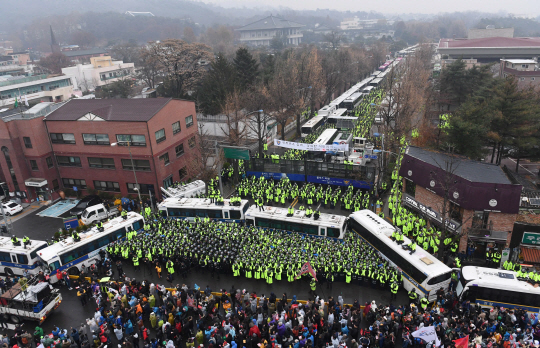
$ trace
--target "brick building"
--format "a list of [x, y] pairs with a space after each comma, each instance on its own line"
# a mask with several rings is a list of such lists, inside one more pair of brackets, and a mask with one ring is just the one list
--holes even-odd
[[150, 99], [106, 99], [72, 100], [53, 110], [37, 113], [31, 110], [42, 105], [59, 105], [51, 103], [42, 103], [24, 113], [1, 118], [5, 122], [0, 123], [0, 147], [5, 156], [0, 156], [1, 175], [11, 191], [18, 191], [30, 201], [43, 194], [46, 199], [57, 198], [59, 189], [71, 189], [75, 186], [84, 193], [89, 188], [125, 195], [135, 193], [135, 181], [128, 149], [126, 145], [110, 146], [119, 141], [130, 141], [135, 170], [141, 193], [160, 196], [159, 187], [169, 185], [176, 181], [185, 180], [196, 174], [192, 165], [198, 156], [196, 141], [197, 128], [194, 102], [163, 98]]
[[[500, 167], [495, 165], [471, 160], [458, 156], [441, 153], [410, 146], [404, 155], [399, 173], [404, 179], [404, 186], [403, 203], [424, 215], [430, 223], [442, 228], [444, 222], [448, 231], [460, 237], [459, 251], [466, 250], [468, 241], [475, 241], [478, 247], [477, 253], [482, 256], [486, 248], [503, 248], [509, 245], [514, 224], [519, 211], [520, 194], [522, 189], [521, 185], [512, 184]], [[446, 195], [446, 209], [443, 208]]]

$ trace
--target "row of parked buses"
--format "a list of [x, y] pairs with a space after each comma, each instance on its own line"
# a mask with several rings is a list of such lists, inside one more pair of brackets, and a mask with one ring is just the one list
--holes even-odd
[[[217, 204], [203, 198], [166, 198], [158, 207], [162, 217], [194, 221], [198, 218], [237, 223], [264, 228], [275, 229], [321, 238], [345, 239], [347, 233], [354, 233], [373, 248], [392, 265], [402, 271], [406, 291], [413, 290], [433, 301], [439, 288], [447, 289], [450, 282], [452, 269], [420, 247], [412, 254], [389, 238], [397, 228], [369, 210], [356, 211], [348, 216], [324, 213], [308, 215], [303, 211], [295, 210], [293, 215], [289, 215], [286, 207], [264, 206], [262, 210], [255, 206], [250, 206], [248, 200], [232, 203], [227, 199]], [[81, 234], [78, 240], [68, 237], [62, 241], [48, 246], [44, 242], [33, 240], [29, 245], [14, 245], [8, 237], [0, 239], [0, 271], [9, 275], [21, 275], [25, 269], [32, 275], [42, 271], [53, 273], [66, 270], [70, 274], [79, 274], [83, 264], [88, 267], [104, 256], [107, 245], [115, 241], [124, 239], [128, 231], [143, 232], [144, 218], [135, 212], [129, 212], [127, 217], [118, 217], [106, 222], [101, 229], [94, 227]], [[461, 269], [453, 269], [460, 272], [457, 290], [459, 297], [489, 308], [494, 305], [510, 308], [523, 308], [532, 313], [540, 313], [540, 289], [518, 278], [515, 272], [486, 268], [466, 266]], [[13, 300], [18, 295], [13, 293], [0, 304], [0, 313], [16, 322], [20, 317], [41, 321], [58, 305], [61, 297], [55, 292], [42, 305], [43, 313], [39, 307], [40, 296], [36, 297], [37, 305], [33, 317], [20, 310], [14, 312]], [[52, 275], [49, 280], [52, 284], [58, 280]], [[412, 242], [405, 237], [404, 245]]]
[[301, 136], [304, 138], [318, 130], [323, 125], [327, 122], [337, 125], [340, 120], [345, 120], [348, 118], [355, 119], [353, 114], [356, 108], [361, 104], [362, 100], [374, 90], [378, 88], [384, 88], [388, 77], [392, 70], [401, 62], [402, 58], [397, 58], [394, 60], [390, 60], [381, 66], [368, 77], [354, 85], [330, 103], [324, 106], [317, 112], [317, 116], [311, 119], [304, 124], [301, 129]]

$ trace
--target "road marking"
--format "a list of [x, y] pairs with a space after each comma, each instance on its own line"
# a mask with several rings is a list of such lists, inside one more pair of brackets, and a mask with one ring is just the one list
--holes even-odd
[[[520, 164], [519, 166], [521, 167], [528, 172], [533, 175], [536, 175], [530, 171], [524, 167], [522, 167], [524, 166]], [[511, 158], [509, 156], [508, 159], [517, 164], [517, 162]]]
[[292, 204], [291, 206], [294, 208], [294, 207], [298, 202], [298, 197], [296, 198], [295, 199]]

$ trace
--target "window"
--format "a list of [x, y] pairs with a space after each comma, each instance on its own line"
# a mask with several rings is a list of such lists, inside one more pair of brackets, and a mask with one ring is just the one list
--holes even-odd
[[192, 136], [189, 140], [188, 138], [188, 144], [190, 148], [191, 148], [195, 147], [196, 143], [196, 140], [194, 135], [193, 138]]
[[522, 77], [521, 76], [520, 81], [525, 81], [525, 79], [526, 78]]
[[76, 248], [61, 254], [59, 256], [62, 263], [64, 265], [72, 261], [82, 257], [107, 245], [113, 242], [118, 239], [125, 237], [126, 233], [126, 228], [122, 227], [117, 230], [91, 242], [82, 245]]
[[163, 160], [165, 165], [168, 165], [170, 163], [169, 158], [169, 157], [168, 153], [166, 153], [160, 156], [159, 157], [160, 160]]
[[535, 81], [535, 77], [531, 77], [531, 81]]
[[165, 189], [171, 186], [173, 183], [172, 175], [168, 177], [164, 180], [163, 181], [163, 186]]
[[150, 161], [148, 160], [135, 160], [134, 158], [132, 167], [132, 163], [131, 159], [122, 159], [122, 165], [124, 170], [133, 170], [134, 165], [134, 169], [137, 171], [149, 171], [151, 170], [150, 165]]
[[415, 193], [416, 185], [415, 183], [409, 180], [407, 180], [405, 181], [406, 189], [406, 193], [413, 197], [415, 197]]
[[184, 153], [184, 148], [183, 144], [180, 144], [175, 147], [176, 157], [179, 157], [183, 155]]
[[32, 146], [31, 139], [28, 137], [23, 137], [24, 143], [26, 148], [32, 148]]
[[50, 135], [52, 143], [63, 144], [76, 144], [74, 134], [70, 133], [51, 133]]
[[46, 158], [46, 162], [49, 169], [53, 167], [54, 165], [52, 158], [52, 156], [51, 158], [50, 156]]
[[57, 160], [58, 166], [72, 166], [81, 167], [80, 157], [64, 156], [57, 156]]
[[187, 167], [185, 166], [179, 170], [179, 176], [180, 180], [184, 178], [187, 174]]
[[10, 158], [9, 149], [5, 146], [4, 145], [1, 149], [4, 155], [11, 177], [12, 180], [15, 188], [15, 191], [20, 191], [17, 178]]
[[464, 209], [458, 205], [452, 202], [449, 202], [450, 216], [450, 218], [460, 223], [462, 222]]
[[110, 143], [108, 134], [83, 134], [83, 140], [85, 145], [109, 145]]
[[137, 191], [135, 189], [136, 187], [140, 189], [140, 193], [143, 194], [149, 194], [150, 190], [151, 191], [153, 195], [154, 191], [154, 186], [151, 184], [140, 184], [138, 185], [134, 183], [127, 183], [127, 187], [128, 193], [137, 193]]
[[105, 181], [96, 181], [95, 179], [94, 183], [94, 187], [96, 190], [107, 191], [120, 192], [119, 182]]
[[85, 189], [87, 188], [86, 181], [83, 179], [72, 179], [64, 178], [62, 179], [64, 188], [71, 188], [74, 186], [76, 186], [78, 188]]
[[26, 255], [22, 254], [17, 254], [17, 261], [20, 265], [21, 264], [27, 265], [28, 263], [28, 257]]
[[473, 216], [472, 225], [473, 228], [480, 229], [487, 229], [488, 226], [489, 212], [485, 211], [476, 211]]
[[166, 140], [165, 130], [163, 129], [162, 129], [155, 132], [156, 142], [159, 143], [165, 140]]
[[58, 190], [59, 188], [59, 184], [58, 179], [54, 179], [52, 182], [53, 186], [53, 190]]
[[186, 124], [186, 128], [188, 128], [192, 126], [193, 124], [193, 117], [191, 114], [189, 117], [188, 115], [185, 119]]
[[89, 166], [92, 168], [100, 168], [111, 169], [115, 169], [115, 165], [114, 160], [113, 158], [104, 158], [88, 157]]
[[181, 130], [180, 121], [178, 121], [172, 124], [173, 135], [179, 133]]
[[[146, 140], [144, 135], [116, 135], [117, 141], [120, 142], [130, 142], [130, 146], [146, 146]], [[126, 145], [124, 144], [119, 144], [122, 145]]]
[[39, 170], [36, 160], [30, 160], [30, 163], [31, 169], [35, 171]]

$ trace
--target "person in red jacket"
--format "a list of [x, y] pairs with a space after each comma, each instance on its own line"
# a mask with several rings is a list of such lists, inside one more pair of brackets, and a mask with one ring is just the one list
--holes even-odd
[[250, 327], [249, 334], [250, 337], [254, 335], [252, 334], [256, 334], [260, 340], [261, 336], [261, 333], [258, 327], [252, 323], [250, 323]]

